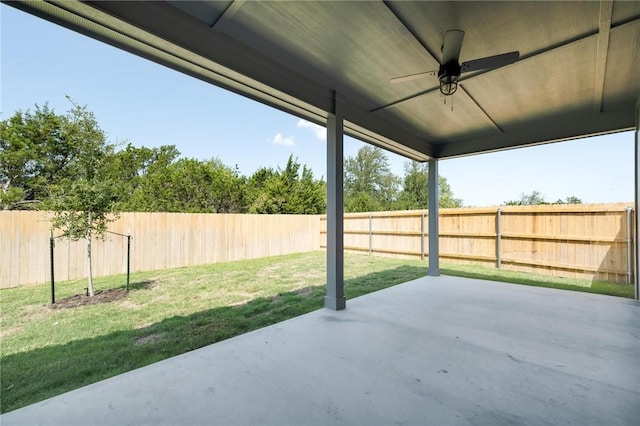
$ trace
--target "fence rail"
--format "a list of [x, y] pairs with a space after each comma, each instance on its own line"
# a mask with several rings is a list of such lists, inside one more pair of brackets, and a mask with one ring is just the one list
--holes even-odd
[[[149, 213], [123, 213], [120, 218], [109, 226], [110, 231], [122, 234], [131, 234], [131, 272], [164, 269], [317, 250], [319, 246], [319, 216], [305, 215], [272, 215]], [[49, 250], [50, 224], [50, 214], [45, 212], [0, 211], [0, 288], [14, 287], [19, 285], [45, 283], [50, 279]], [[55, 270], [57, 281], [72, 280], [87, 277], [86, 245], [82, 241], [72, 242], [56, 238], [55, 247]], [[126, 239], [108, 234], [106, 241], [96, 240], [93, 246], [93, 269], [95, 277], [126, 273]]]
[[[520, 206], [480, 208], [440, 209], [439, 220], [440, 258], [451, 263], [475, 263], [505, 269], [567, 277], [593, 279], [626, 283], [631, 282], [634, 273], [633, 260], [634, 211], [631, 204], [617, 203], [613, 204]], [[428, 213], [424, 211], [406, 211], [345, 214], [344, 237], [345, 250], [363, 253], [408, 257], [428, 257]], [[322, 247], [326, 246], [326, 216], [321, 221]]]

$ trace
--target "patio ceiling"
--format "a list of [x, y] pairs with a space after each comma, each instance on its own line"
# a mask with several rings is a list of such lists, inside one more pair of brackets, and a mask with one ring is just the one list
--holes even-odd
[[[8, 2], [13, 6], [196, 77], [320, 124], [325, 124], [336, 94], [342, 103], [347, 134], [415, 159], [445, 158], [636, 128], [634, 110], [640, 91], [640, 2], [351, 2], [155, 1], [121, 2], [90, 1], [85, 3], [55, 1], [51, 2]], [[390, 84], [392, 77], [438, 69], [444, 32], [450, 29], [462, 29], [466, 33], [460, 57], [461, 61], [517, 50], [521, 60], [498, 69], [461, 74], [459, 90], [444, 103], [436, 76], [427, 76], [404, 83]]]

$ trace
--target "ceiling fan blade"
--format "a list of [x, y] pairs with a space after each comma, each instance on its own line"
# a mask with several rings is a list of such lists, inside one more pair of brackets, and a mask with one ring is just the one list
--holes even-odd
[[492, 69], [501, 67], [513, 63], [519, 59], [519, 50], [502, 54], [473, 60], [464, 62], [461, 65], [461, 72], [466, 72], [487, 69]]
[[444, 37], [444, 42], [442, 48], [442, 65], [446, 64], [452, 61], [458, 62], [459, 57], [465, 33], [461, 30], [447, 30]]
[[438, 70], [433, 70], [431, 71], [423, 72], [402, 76], [393, 78], [389, 81], [392, 83], [401, 83], [414, 80], [428, 75], [436, 75], [437, 71]]

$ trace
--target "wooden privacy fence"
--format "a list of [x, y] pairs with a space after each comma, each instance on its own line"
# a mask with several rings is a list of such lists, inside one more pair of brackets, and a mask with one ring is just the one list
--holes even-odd
[[[319, 216], [303, 215], [183, 214], [177, 213], [123, 213], [120, 218], [109, 226], [110, 231], [122, 234], [131, 234], [131, 271], [145, 271], [278, 255], [317, 250], [319, 246]], [[49, 243], [50, 231], [49, 212], [0, 211], [0, 289], [27, 284], [44, 283], [50, 281]], [[98, 240], [94, 241], [92, 265], [95, 277], [126, 273], [127, 239], [117, 235], [108, 234], [106, 241]], [[56, 281], [73, 280], [87, 277], [86, 243], [82, 241], [72, 242], [57, 238], [54, 251]]]
[[[482, 264], [499, 268], [550, 275], [629, 283], [633, 275], [633, 258], [634, 212], [630, 204], [613, 204], [518, 206], [480, 208], [439, 209], [440, 256], [445, 262]], [[402, 211], [346, 214], [344, 221], [344, 250], [383, 255], [424, 258], [428, 256], [428, 215], [426, 211]], [[326, 216], [321, 218], [322, 247], [326, 247]]]
[[[634, 210], [625, 204], [599, 204], [595, 205], [564, 205], [447, 209], [439, 210], [440, 255], [444, 261], [455, 263], [475, 263], [507, 269], [551, 275], [630, 283], [634, 273], [633, 260]], [[131, 271], [155, 270], [316, 250], [326, 245], [326, 217], [309, 215], [247, 215], [148, 213], [124, 213], [108, 229], [113, 232], [132, 235]], [[47, 282], [50, 278], [49, 251], [50, 222], [47, 212], [0, 211], [0, 288]], [[346, 214], [344, 222], [344, 241], [346, 250], [382, 255], [406, 257], [428, 257], [428, 216], [426, 211], [404, 211]], [[106, 241], [96, 240], [93, 250], [93, 268], [95, 277], [126, 273], [126, 238], [116, 235], [108, 235]], [[87, 263], [85, 243], [56, 239], [55, 251], [56, 281], [86, 278]]]

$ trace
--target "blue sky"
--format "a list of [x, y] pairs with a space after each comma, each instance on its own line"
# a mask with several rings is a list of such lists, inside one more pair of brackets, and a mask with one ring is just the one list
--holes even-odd
[[[262, 166], [284, 166], [291, 153], [302, 163], [311, 167], [317, 177], [326, 175], [324, 130], [290, 115], [218, 88], [24, 13], [3, 4], [0, 8], [1, 34], [0, 119], [6, 119], [19, 110], [26, 110], [47, 103], [60, 115], [72, 107], [65, 95], [71, 96], [76, 103], [86, 105], [95, 115], [110, 141], [152, 147], [167, 144], [175, 144], [184, 156], [205, 159], [217, 157], [230, 166], [238, 165], [242, 173], [249, 175]], [[633, 201], [633, 132], [616, 134], [509, 151], [440, 161], [440, 173], [447, 178], [455, 195], [468, 206], [496, 205], [537, 189], [550, 201], [575, 195], [587, 203]], [[353, 156], [364, 143], [346, 137], [344, 157]], [[393, 172], [401, 176], [406, 159], [389, 152]]]

